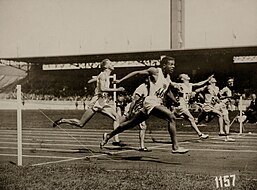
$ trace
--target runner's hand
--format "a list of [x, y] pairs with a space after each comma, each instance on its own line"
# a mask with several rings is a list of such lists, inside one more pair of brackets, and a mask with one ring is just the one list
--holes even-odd
[[209, 78], [208, 76], [208, 81], [210, 81], [214, 76], [214, 74], [212, 74]]
[[125, 91], [125, 88], [121, 87], [120, 87], [116, 90], [121, 91]]
[[118, 84], [122, 81], [118, 80], [115, 80], [111, 83], [116, 84]]

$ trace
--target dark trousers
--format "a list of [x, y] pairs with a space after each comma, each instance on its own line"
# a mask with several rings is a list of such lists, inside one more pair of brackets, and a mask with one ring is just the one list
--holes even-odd
[[250, 111], [246, 111], [246, 113], [245, 113], [247, 117], [248, 122], [251, 123], [256, 123], [257, 121], [257, 111], [248, 110]]

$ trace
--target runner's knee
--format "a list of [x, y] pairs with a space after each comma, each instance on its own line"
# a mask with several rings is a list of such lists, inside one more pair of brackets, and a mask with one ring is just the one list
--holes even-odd
[[225, 126], [226, 125], [230, 125], [230, 120], [228, 119], [224, 119]]
[[192, 116], [191, 116], [189, 116], [188, 119], [191, 123], [196, 121], [195, 120]]
[[171, 122], [175, 122], [175, 118], [176, 119], [174, 114], [170, 113], [166, 116], [168, 116], [168, 120]]

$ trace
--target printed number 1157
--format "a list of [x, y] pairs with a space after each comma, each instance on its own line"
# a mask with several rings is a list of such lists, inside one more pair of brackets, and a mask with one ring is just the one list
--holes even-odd
[[221, 188], [226, 187], [235, 186], [235, 179], [236, 177], [234, 173], [233, 175], [229, 175], [221, 176], [218, 177], [218, 176], [215, 177], [216, 187], [219, 188], [219, 187]]

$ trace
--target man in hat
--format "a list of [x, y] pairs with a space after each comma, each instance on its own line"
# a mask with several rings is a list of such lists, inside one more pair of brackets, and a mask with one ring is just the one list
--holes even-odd
[[257, 105], [256, 94], [252, 94], [251, 97], [251, 102], [249, 106], [247, 108], [245, 113], [246, 115], [246, 120], [245, 122], [253, 123], [257, 123]]

